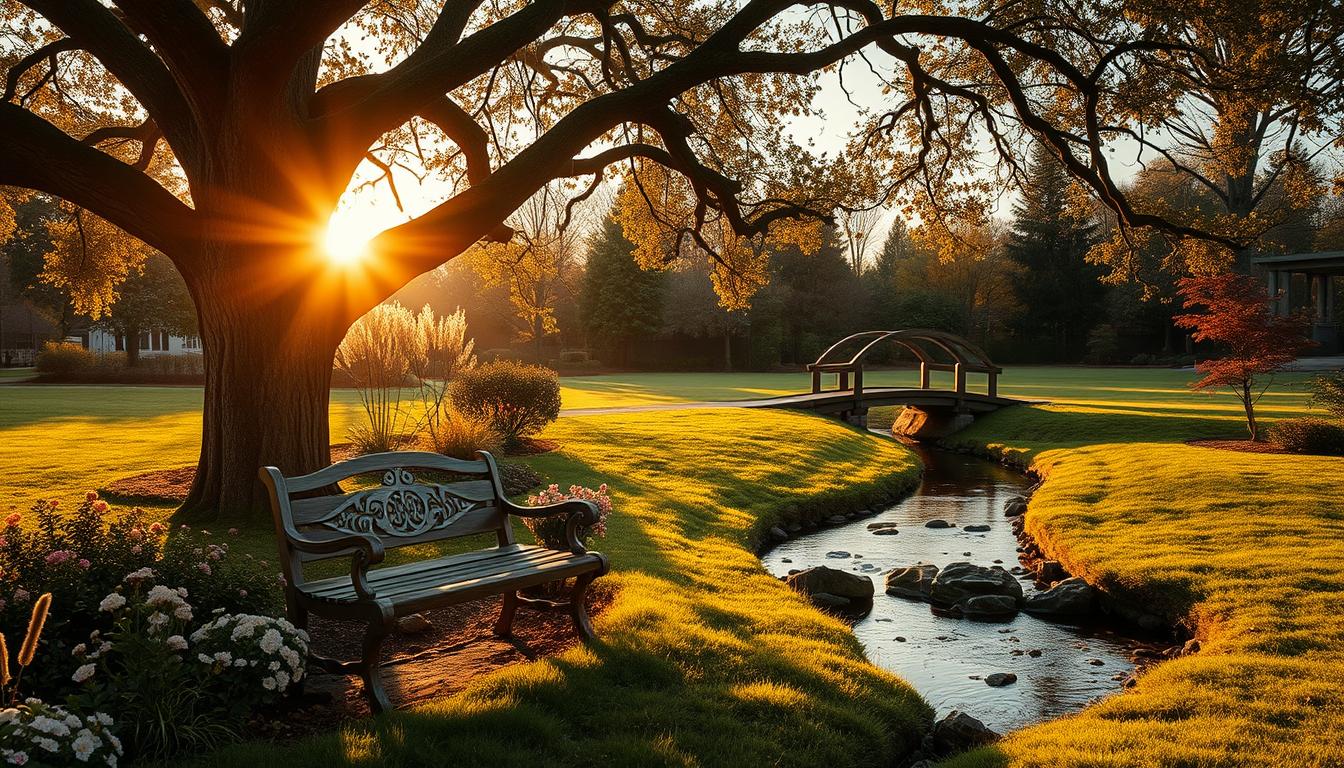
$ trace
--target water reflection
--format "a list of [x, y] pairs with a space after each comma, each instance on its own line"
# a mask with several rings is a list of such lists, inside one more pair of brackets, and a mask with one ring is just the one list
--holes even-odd
[[[934, 616], [926, 604], [882, 594], [882, 572], [923, 561], [941, 566], [960, 561], [1011, 568], [1017, 565], [1016, 541], [1002, 512], [1006, 500], [1023, 492], [1029, 483], [1021, 476], [982, 459], [937, 451], [920, 451], [926, 467], [923, 484], [915, 494], [877, 516], [809, 534], [780, 545], [761, 559], [774, 575], [817, 565], [853, 570], [873, 577], [878, 591], [872, 612], [853, 627], [872, 661], [910, 681], [941, 715], [954, 708], [968, 712], [1000, 733], [1077, 711], [1095, 698], [1120, 690], [1118, 679], [1134, 669], [1127, 655], [1131, 642], [1103, 628], [1052, 624], [1024, 614], [1007, 623], [984, 623]], [[979, 679], [993, 672], [1012, 672], [1019, 678], [1015, 684], [993, 689]], [[898, 535], [876, 536], [866, 526], [881, 522], [897, 522]], [[929, 530], [923, 523], [939, 518], [952, 522], [957, 528]], [[967, 533], [963, 527], [976, 524], [992, 526], [988, 533]], [[1034, 587], [1025, 579], [1023, 588], [1029, 595]]]

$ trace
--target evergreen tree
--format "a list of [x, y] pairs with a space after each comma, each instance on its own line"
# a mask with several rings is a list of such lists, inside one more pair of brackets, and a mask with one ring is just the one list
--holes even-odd
[[617, 364], [627, 364], [630, 344], [640, 338], [655, 334], [661, 329], [663, 273], [642, 269], [635, 261], [633, 244], [625, 238], [619, 223], [609, 215], [590, 241], [581, 299], [581, 320], [592, 342], [617, 354]]
[[1014, 207], [1014, 218], [1006, 253], [1021, 267], [1013, 274], [1012, 284], [1020, 309], [1011, 323], [1024, 349], [1034, 348], [1058, 361], [1074, 361], [1082, 356], [1089, 331], [1104, 311], [1104, 288], [1100, 282], [1101, 270], [1084, 259], [1094, 237], [1095, 224], [1069, 201], [1070, 180], [1065, 170], [1042, 144], [1033, 147], [1022, 199]]
[[897, 305], [902, 295], [912, 287], [906, 286], [904, 292], [898, 284], [901, 264], [910, 262], [915, 253], [915, 244], [905, 221], [898, 216], [893, 222], [871, 268], [865, 271], [863, 277], [868, 299], [868, 309], [866, 315], [873, 329], [896, 329], [898, 320]]

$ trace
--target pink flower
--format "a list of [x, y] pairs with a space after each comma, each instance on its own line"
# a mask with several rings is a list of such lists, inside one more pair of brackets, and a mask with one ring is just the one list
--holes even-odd
[[86, 501], [92, 502], [98, 499], [98, 495], [96, 491], [90, 491], [86, 493]]
[[47, 565], [53, 566], [57, 566], [76, 558], [76, 554], [69, 550], [55, 550], [48, 554], [44, 560]]
[[141, 554], [142, 550], [142, 546], [139, 544], [137, 544], [132, 546], [130, 551], [134, 554]]
[[77, 565], [82, 569], [88, 570], [91, 566], [91, 562], [87, 559], [82, 558], [78, 560]]
[[206, 575], [211, 575], [212, 570], [209, 564], [203, 561], [197, 564], [196, 568]]
[[6, 521], [6, 526], [11, 527], [16, 527], [20, 524], [22, 517], [20, 513], [15, 512], [7, 516]]
[[29, 599], [30, 593], [26, 590], [22, 588], [18, 588], [13, 594], [15, 601], [19, 603], [24, 603]]
[[97, 500], [93, 502], [92, 507], [93, 511], [99, 514], [106, 514], [110, 508], [109, 504], [105, 501], [101, 500]]
[[239, 535], [239, 528], [230, 528], [227, 533], [232, 536], [236, 536]]
[[130, 529], [127, 534], [127, 538], [132, 541], [139, 541], [143, 539], [144, 533], [142, 529], [138, 526]]
[[58, 508], [60, 503], [59, 500], [50, 500], [48, 503], [49, 508], [54, 510]]
[[149, 528], [149, 533], [152, 535], [160, 535], [167, 531], [167, 527], [159, 522], [153, 522]]

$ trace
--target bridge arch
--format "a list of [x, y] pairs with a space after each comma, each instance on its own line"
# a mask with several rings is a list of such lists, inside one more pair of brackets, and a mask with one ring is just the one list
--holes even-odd
[[[863, 375], [865, 360], [874, 350], [885, 344], [894, 344], [907, 350], [919, 361], [920, 389], [930, 389], [931, 372], [944, 371], [954, 373], [954, 392], [959, 398], [967, 395], [967, 374], [974, 373], [987, 375], [987, 397], [997, 399], [997, 378], [1002, 371], [980, 347], [953, 333], [932, 329], [869, 330], [853, 334], [837, 342], [821, 354], [815, 362], [806, 366], [812, 375], [812, 392], [816, 394], [828, 391], [853, 393], [855, 413], [866, 411], [863, 405]], [[823, 388], [823, 374], [834, 373], [838, 375], [837, 388], [829, 391]]]

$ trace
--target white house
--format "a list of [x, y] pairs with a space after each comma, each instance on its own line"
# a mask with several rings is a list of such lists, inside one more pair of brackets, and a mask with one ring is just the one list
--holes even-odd
[[[141, 333], [138, 342], [141, 356], [168, 355], [201, 354], [202, 350], [199, 337], [193, 336], [175, 336], [159, 329]], [[89, 330], [82, 340], [86, 348], [95, 353], [120, 352], [126, 351], [127, 337], [114, 334], [105, 330], [95, 328]]]

